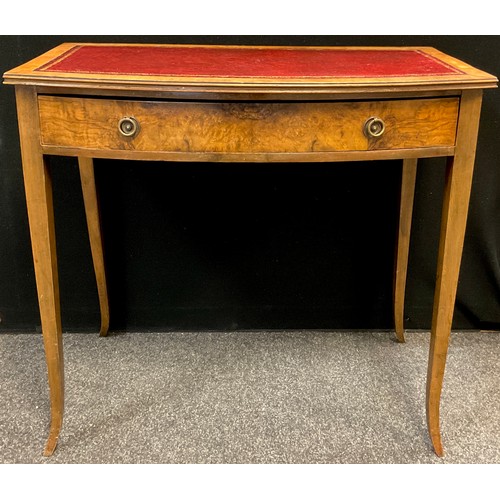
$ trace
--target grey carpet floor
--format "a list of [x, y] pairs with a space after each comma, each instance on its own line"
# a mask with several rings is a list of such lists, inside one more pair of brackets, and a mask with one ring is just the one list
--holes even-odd
[[425, 425], [425, 384], [429, 335], [421, 332], [407, 333], [407, 344], [394, 343], [392, 333], [303, 331], [281, 332], [261, 331], [257, 332], [141, 333], [111, 334], [107, 339], [89, 334], [65, 334], [66, 407], [64, 424], [56, 453], [48, 459], [41, 456], [48, 428], [48, 391], [42, 339], [39, 334], [4, 334], [0, 336], [0, 463], [500, 463], [500, 333], [460, 332], [452, 334], [441, 407], [445, 458], [439, 459], [433, 454]]

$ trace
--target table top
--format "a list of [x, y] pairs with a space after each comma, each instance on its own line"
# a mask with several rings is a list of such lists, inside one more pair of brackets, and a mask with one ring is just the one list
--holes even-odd
[[179, 45], [101, 44], [66, 43], [4, 74], [5, 83], [88, 87], [98, 85], [109, 87], [165, 88], [176, 86], [199, 88], [227, 87], [248, 90], [263, 88], [288, 88], [342, 90], [349, 88], [367, 90], [390, 86], [390, 88], [435, 89], [480, 88], [495, 87], [497, 81], [495, 77], [430, 47], [320, 47]]

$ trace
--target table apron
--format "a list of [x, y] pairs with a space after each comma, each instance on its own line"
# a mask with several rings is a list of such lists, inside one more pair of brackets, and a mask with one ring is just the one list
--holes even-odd
[[[38, 96], [41, 147], [48, 154], [66, 154], [77, 156], [194, 161], [338, 161], [354, 159], [368, 159], [436, 156], [448, 156], [455, 145], [460, 100], [456, 97], [396, 100], [299, 103], [275, 103], [215, 102], [211, 103], [101, 99], [82, 97]], [[385, 127], [380, 135], [372, 135], [366, 131], [367, 122], [375, 118]], [[120, 124], [125, 120], [131, 132], [120, 130]]]

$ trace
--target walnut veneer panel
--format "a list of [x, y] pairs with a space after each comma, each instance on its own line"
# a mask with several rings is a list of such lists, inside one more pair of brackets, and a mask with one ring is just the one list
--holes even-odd
[[[42, 145], [88, 149], [164, 152], [273, 153], [303, 153], [337, 151], [361, 151], [454, 146], [459, 104], [458, 98], [446, 98], [350, 102], [280, 103], [223, 103], [141, 101], [50, 96], [39, 96], [39, 108]], [[363, 129], [369, 117], [378, 117], [385, 122], [385, 132], [380, 138], [366, 138]], [[118, 122], [125, 117], [132, 117], [140, 124], [139, 132], [133, 137], [125, 137], [118, 131]]]

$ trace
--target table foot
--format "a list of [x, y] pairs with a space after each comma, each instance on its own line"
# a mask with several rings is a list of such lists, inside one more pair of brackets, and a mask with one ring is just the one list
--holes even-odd
[[52, 456], [56, 448], [59, 436], [60, 431], [62, 426], [62, 421], [56, 423], [52, 423], [48, 438], [44, 449], [43, 456], [48, 457]]
[[406, 342], [404, 333], [404, 329], [403, 331], [397, 331], [396, 329], [395, 333], [396, 335], [396, 339], [398, 343], [404, 343]]
[[[444, 453], [440, 431], [439, 416], [438, 414], [436, 418], [432, 419], [428, 417], [428, 426], [429, 434], [434, 450], [435, 454], [439, 457], [443, 457]], [[436, 404], [439, 405], [439, 402]]]
[[101, 322], [100, 331], [99, 333], [100, 337], [105, 337], [108, 335], [109, 327], [109, 313], [105, 318], [101, 311]]

